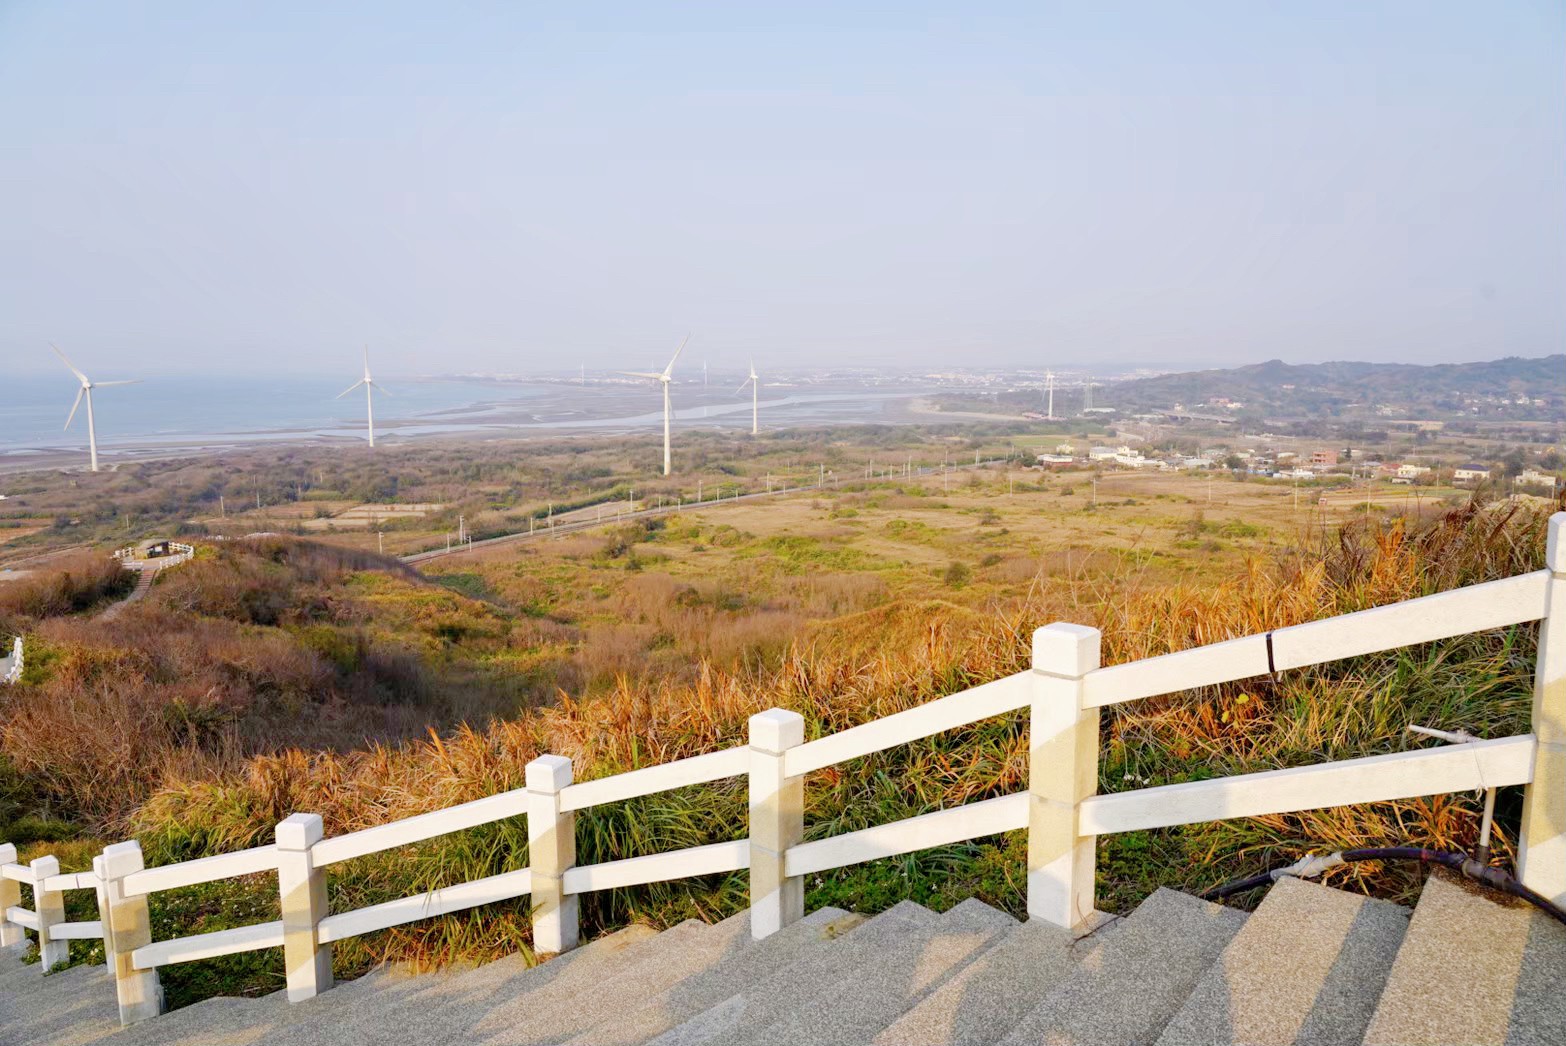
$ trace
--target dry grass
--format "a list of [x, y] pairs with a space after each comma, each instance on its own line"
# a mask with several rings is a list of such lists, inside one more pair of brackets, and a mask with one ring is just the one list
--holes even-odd
[[[646, 673], [648, 634], [716, 628], [710, 606], [746, 589], [742, 578], [694, 585], [644, 572], [617, 592], [606, 624], [588, 625], [602, 691], [487, 723], [344, 751], [286, 750], [212, 761], [183, 761], [170, 752], [124, 754], [138, 781], [86, 776], [96, 786], [152, 793], [128, 818], [156, 861], [172, 860], [263, 843], [291, 811], [318, 811], [334, 835], [520, 787], [526, 763], [545, 751], [569, 756], [582, 780], [743, 743], [747, 716], [774, 705], [802, 713], [810, 736], [838, 731], [1024, 668], [1030, 631], [1054, 619], [1091, 623], [1103, 629], [1106, 664], [1146, 657], [1535, 569], [1543, 559], [1544, 512], [1501, 505], [1469, 506], [1430, 519], [1353, 522], [1251, 562], [1244, 573], [1220, 584], [1174, 583], [1133, 556], [1093, 564], [1081, 556], [1044, 561], [1025, 595], [970, 604], [890, 597], [872, 583], [837, 581], [810, 596], [822, 607], [853, 609], [802, 629], [775, 658], [734, 657], [709, 635], [710, 653], [683, 673]], [[1535, 630], [1517, 628], [1119, 707], [1105, 717], [1100, 787], [1104, 792], [1405, 749], [1409, 721], [1497, 736], [1526, 729]], [[1471, 843], [1476, 821], [1472, 796], [1449, 797], [1115, 836], [1100, 840], [1100, 904], [1122, 910], [1157, 885], [1205, 887], [1308, 848], [1409, 840], [1444, 847]], [[1027, 780], [1027, 745], [1022, 717], [1010, 716], [821, 771], [807, 783], [807, 821], [813, 838], [1015, 791]], [[906, 896], [940, 905], [970, 894], [1016, 910], [1022, 905], [1019, 840], [1008, 836], [831, 873], [811, 883], [811, 901], [873, 909]], [[333, 873], [334, 908], [372, 903], [525, 865], [525, 837], [507, 822], [347, 865]], [[730, 785], [687, 790], [581, 815], [579, 861], [587, 863], [730, 838], [743, 821], [743, 789]], [[526, 943], [526, 912], [505, 905], [477, 916], [433, 920], [358, 941], [338, 953], [348, 968], [383, 958], [485, 957]], [[584, 908], [588, 928], [606, 927], [634, 913], [659, 920], [732, 911], [742, 898], [743, 876], [590, 896]], [[1405, 870], [1358, 866], [1338, 880], [1388, 896], [1406, 897], [1413, 884]], [[86, 698], [30, 745], [73, 747], [59, 731], [94, 714]], [[132, 695], [103, 692], [132, 732], [147, 714]], [[1503, 801], [1499, 852], [1505, 855], [1515, 817], [1515, 795]], [[559, 623], [520, 618], [541, 643], [559, 638]], [[798, 622], [762, 614], [748, 619], [782, 629]], [[733, 649], [750, 649], [761, 637], [737, 636]], [[992, 569], [1021, 574], [1003, 558]]]

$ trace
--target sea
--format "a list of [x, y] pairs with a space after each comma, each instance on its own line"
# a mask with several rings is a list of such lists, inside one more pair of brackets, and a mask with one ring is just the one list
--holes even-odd
[[[345, 381], [308, 377], [231, 377], [178, 375], [152, 378], [135, 385], [95, 389], [94, 406], [100, 446], [149, 446], [298, 439], [363, 434], [365, 402], [362, 388], [339, 399]], [[412, 421], [436, 423], [449, 416], [458, 427], [471, 412], [508, 408], [522, 409], [548, 395], [551, 387], [474, 381], [422, 379], [384, 382], [389, 394], [375, 397], [376, 428], [389, 430]], [[78, 410], [69, 430], [63, 429], [78, 387], [67, 373], [58, 378], [42, 375], [6, 378], [0, 389], [0, 452], [14, 453], [86, 445], [85, 407]]]
[[[132, 454], [166, 448], [226, 447], [256, 443], [364, 438], [365, 400], [362, 388], [338, 399], [346, 381], [321, 377], [291, 376], [239, 377], [176, 375], [149, 378], [140, 384], [95, 389], [94, 405], [100, 451]], [[624, 432], [661, 427], [660, 393], [652, 384], [589, 377], [584, 383], [389, 377], [376, 382], [387, 394], [374, 398], [377, 441], [467, 433]], [[0, 458], [14, 465], [26, 457], [86, 449], [85, 406], [64, 429], [78, 387], [68, 374], [0, 376]], [[888, 415], [921, 391], [842, 385], [764, 385], [760, 395], [763, 424], [769, 426], [899, 420]], [[737, 393], [731, 385], [707, 387], [698, 382], [675, 385], [676, 423], [749, 429], [752, 404], [749, 393]]]

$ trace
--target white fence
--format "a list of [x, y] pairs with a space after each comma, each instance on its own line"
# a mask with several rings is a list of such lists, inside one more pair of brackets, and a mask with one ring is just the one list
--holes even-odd
[[137, 547], [129, 546], [119, 549], [112, 553], [112, 557], [120, 560], [125, 568], [139, 571], [147, 569], [159, 570], [186, 562], [195, 556], [195, 548], [191, 544], [170, 541], [168, 545], [170, 552], [166, 556], [144, 559], [136, 559]]
[[[806, 742], [802, 716], [778, 708], [750, 718], [748, 744], [603, 779], [573, 783], [570, 760], [549, 754], [527, 765], [525, 788], [327, 839], [318, 814], [294, 814], [278, 825], [273, 845], [148, 869], [134, 840], [110, 846], [82, 876], [60, 876], [51, 857], [17, 866], [13, 849], [0, 869], [5, 940], [33, 928], [50, 957], [60, 957], [66, 938], [103, 936], [125, 1024], [159, 1013], [158, 966], [281, 946], [290, 1000], [306, 999], [332, 986], [331, 945], [336, 941], [489, 903], [529, 896], [537, 952], [561, 952], [577, 945], [577, 899], [586, 892], [749, 869], [753, 934], [762, 938], [803, 916], [805, 875], [1007, 831], [1027, 830], [1027, 908], [1030, 916], [1069, 928], [1083, 924], [1094, 910], [1096, 835], [1514, 785], [1525, 786], [1518, 874], [1525, 884], [1562, 904], [1566, 899], [1566, 512], [1550, 521], [1546, 570], [1108, 668], [1101, 667], [1098, 630], [1071, 624], [1052, 624], [1034, 632], [1031, 669], [860, 726]], [[1447, 638], [1541, 620], [1531, 734], [1103, 795], [1095, 795], [1101, 707]], [[803, 778], [823, 768], [1023, 708], [1030, 709], [1030, 770], [1026, 791], [805, 843]], [[588, 866], [575, 865], [575, 817], [578, 810], [742, 775], [749, 780], [749, 838]], [[527, 818], [530, 866], [353, 911], [331, 913], [326, 906], [326, 871], [334, 864], [520, 815]], [[281, 920], [157, 942], [150, 938], [147, 897], [153, 893], [255, 873], [277, 874]], [[97, 892], [102, 919], [96, 923], [64, 924], [60, 890], [91, 888]], [[20, 908], [19, 884], [33, 885], [34, 909]]]
[[0, 659], [0, 683], [13, 684], [20, 680], [24, 669], [24, 655], [23, 640], [21, 636], [16, 636], [13, 640], [12, 649], [10, 655]]

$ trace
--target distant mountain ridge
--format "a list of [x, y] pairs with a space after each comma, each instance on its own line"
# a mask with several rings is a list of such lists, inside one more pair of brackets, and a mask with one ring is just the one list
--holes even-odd
[[1124, 409], [1167, 409], [1178, 404], [1190, 409], [1221, 399], [1240, 402], [1247, 413], [1336, 413], [1354, 408], [1416, 414], [1423, 409], [1441, 414], [1503, 411], [1515, 419], [1531, 415], [1559, 417], [1566, 400], [1566, 353], [1537, 358], [1509, 357], [1492, 361], [1446, 364], [1413, 364], [1340, 361], [1315, 364], [1289, 364], [1277, 359], [1233, 368], [1174, 373], [1122, 382], [1110, 389], [1114, 406]]

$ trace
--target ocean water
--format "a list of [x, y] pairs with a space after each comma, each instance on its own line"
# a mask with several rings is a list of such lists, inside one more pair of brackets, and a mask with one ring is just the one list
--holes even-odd
[[[141, 384], [100, 389], [94, 395], [99, 447], [106, 454], [176, 446], [212, 446], [331, 437], [362, 438], [365, 431], [363, 390], [336, 399], [346, 381], [294, 376], [245, 378], [182, 375], [149, 379]], [[388, 378], [383, 385], [392, 394], [375, 396], [376, 436], [393, 439], [470, 432], [655, 432], [662, 425], [658, 390], [645, 384], [620, 381], [522, 383]], [[79, 410], [68, 431], [62, 429], [78, 387], [69, 374], [0, 378], [0, 454], [12, 462], [36, 453], [86, 451], [85, 407]], [[761, 390], [761, 423], [768, 428], [812, 424], [896, 420], [886, 413], [917, 394], [914, 390], [891, 392], [844, 383], [835, 385], [767, 386]], [[675, 425], [749, 429], [751, 401], [728, 385], [707, 387], [693, 381], [675, 387]]]
[[[144, 446], [229, 439], [250, 440], [319, 435], [351, 435], [364, 433], [364, 395], [361, 389], [337, 400], [348, 381], [305, 377], [267, 377], [253, 378], [171, 376], [148, 379], [141, 384], [95, 390], [94, 405], [100, 446]], [[385, 386], [392, 394], [375, 396], [376, 430], [414, 421], [426, 424], [449, 418], [459, 424], [475, 411], [502, 409], [523, 410], [547, 397], [552, 387], [478, 382], [386, 379]], [[40, 374], [0, 380], [0, 452], [86, 446], [85, 406], [78, 410], [69, 430], [62, 430], [78, 387], [69, 373], [55, 377]]]

